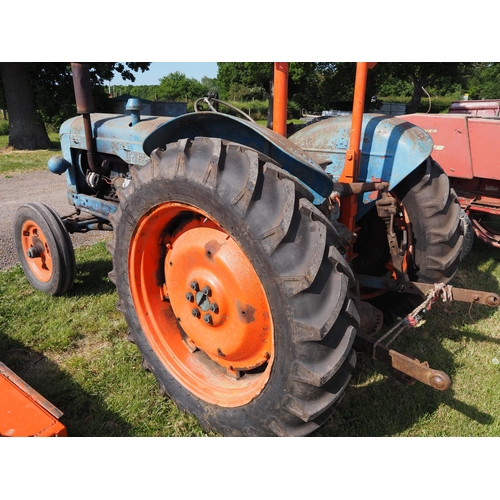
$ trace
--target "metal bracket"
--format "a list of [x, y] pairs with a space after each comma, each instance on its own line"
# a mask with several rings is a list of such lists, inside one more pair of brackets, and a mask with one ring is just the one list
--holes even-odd
[[[361, 275], [356, 275], [359, 285], [365, 287], [390, 291], [420, 295], [425, 295], [435, 288], [435, 284], [429, 284], [384, 278]], [[500, 296], [496, 293], [451, 287], [451, 299], [456, 301], [486, 305], [490, 307], [497, 307], [500, 303]]]
[[382, 197], [376, 201], [377, 213], [380, 218], [386, 223], [388, 242], [394, 270], [398, 279], [408, 279], [407, 275], [403, 270], [403, 261], [404, 251], [400, 249], [398, 240], [394, 228], [394, 224], [395, 218], [398, 212], [398, 209], [396, 200], [385, 192], [382, 192]]
[[451, 380], [449, 376], [442, 371], [431, 368], [427, 362], [421, 362], [389, 348], [385, 345], [377, 342], [369, 336], [358, 331], [354, 345], [355, 350], [366, 353], [374, 359], [385, 363], [395, 371], [403, 374], [413, 379], [417, 380], [435, 389], [443, 391], [449, 389], [451, 385]]

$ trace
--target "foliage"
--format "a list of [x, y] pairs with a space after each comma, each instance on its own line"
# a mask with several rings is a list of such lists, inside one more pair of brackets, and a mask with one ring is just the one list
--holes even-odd
[[193, 78], [188, 78], [183, 74], [179, 72], [174, 72], [162, 78], [159, 85], [142, 85], [138, 86], [132, 85], [116, 85], [111, 88], [111, 92], [114, 97], [126, 94], [151, 101], [165, 100], [169, 101], [173, 100], [178, 101], [185, 102], [187, 97], [187, 102], [192, 101], [207, 95], [209, 92], [218, 93], [218, 82], [216, 78], [203, 77], [201, 83], [197, 80]]
[[471, 99], [500, 99], [500, 63], [476, 63], [475, 65], [473, 74], [469, 80], [467, 88]]
[[223, 100], [237, 100], [245, 97], [249, 99], [256, 98], [260, 99], [264, 98], [268, 98], [271, 93], [271, 84], [273, 72], [273, 63], [267, 62], [219, 62], [217, 79], [219, 83], [220, 95]]
[[196, 99], [202, 97], [205, 93], [206, 89], [199, 81], [193, 78], [188, 78], [182, 73], [177, 71], [162, 78], [158, 87], [158, 96], [159, 100], [172, 101], [178, 101], [183, 102]]
[[9, 124], [8, 120], [4, 120], [0, 119], [0, 136], [4, 135], [8, 135], [9, 131]]
[[113, 97], [118, 97], [122, 95], [128, 95], [151, 101], [158, 100], [158, 85], [140, 85], [138, 86], [129, 84], [131, 85], [114, 85], [109, 88], [110, 94]]
[[421, 100], [425, 95], [424, 88], [428, 91], [431, 86], [435, 88], [441, 96], [451, 93], [456, 93], [459, 89], [464, 88], [473, 68], [473, 63], [439, 62], [378, 63], [373, 70], [373, 75], [375, 87], [384, 94], [401, 95], [401, 91], [412, 97], [408, 106], [408, 113], [417, 112]]
[[[416, 112], [419, 113], [433, 113], [435, 114], [448, 112], [450, 106], [453, 101], [460, 100], [463, 95], [454, 94], [442, 97], [431, 95], [430, 103], [427, 95], [422, 99]], [[391, 95], [389, 96], [379, 96], [380, 102], [397, 103], [408, 105], [410, 104], [410, 97], [402, 97], [395, 95]], [[376, 108], [372, 108], [372, 112], [378, 112]]]

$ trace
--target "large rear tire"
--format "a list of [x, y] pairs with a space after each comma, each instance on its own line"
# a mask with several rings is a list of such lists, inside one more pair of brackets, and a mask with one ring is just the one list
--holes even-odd
[[225, 435], [284, 436], [309, 434], [325, 422], [348, 384], [355, 357], [352, 346], [360, 320], [349, 292], [355, 283], [352, 273], [337, 249], [338, 236], [333, 227], [311, 203], [291, 177], [254, 150], [216, 139], [197, 138], [168, 145], [165, 150], [156, 149], [145, 166], [131, 168], [132, 180], [119, 194], [120, 205], [113, 219], [114, 235], [111, 245], [114, 267], [110, 277], [116, 282], [120, 304], [133, 338], [143, 356], [145, 365], [156, 377], [162, 390], [181, 408], [197, 417], [202, 426]]

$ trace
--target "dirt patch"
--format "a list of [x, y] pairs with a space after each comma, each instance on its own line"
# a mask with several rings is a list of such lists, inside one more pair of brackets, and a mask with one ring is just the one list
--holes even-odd
[[[66, 193], [66, 175], [56, 175], [47, 170], [7, 175], [0, 175], [0, 270], [4, 270], [16, 265], [19, 261], [14, 247], [13, 228], [16, 210], [23, 204], [29, 202], [44, 202], [57, 211], [60, 216], [68, 215], [74, 212], [74, 207], [69, 205]], [[112, 233], [99, 231], [89, 231], [91, 232], [71, 235], [72, 242], [75, 247], [92, 244], [98, 241], [110, 239]]]

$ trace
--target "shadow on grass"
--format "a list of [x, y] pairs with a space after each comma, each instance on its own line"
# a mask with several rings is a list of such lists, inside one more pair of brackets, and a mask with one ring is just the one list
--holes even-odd
[[68, 436], [72, 437], [130, 436], [130, 425], [115, 413], [109, 410], [100, 398], [87, 392], [66, 373], [41, 353], [26, 346], [0, 332], [0, 360], [4, 363], [34, 389], [64, 413], [59, 420], [67, 427]]
[[115, 291], [115, 285], [108, 279], [108, 274], [113, 268], [112, 262], [108, 259], [98, 259], [81, 261], [77, 260], [75, 281], [73, 287], [65, 294], [69, 297], [75, 296], [75, 297], [91, 295], [102, 295]]

